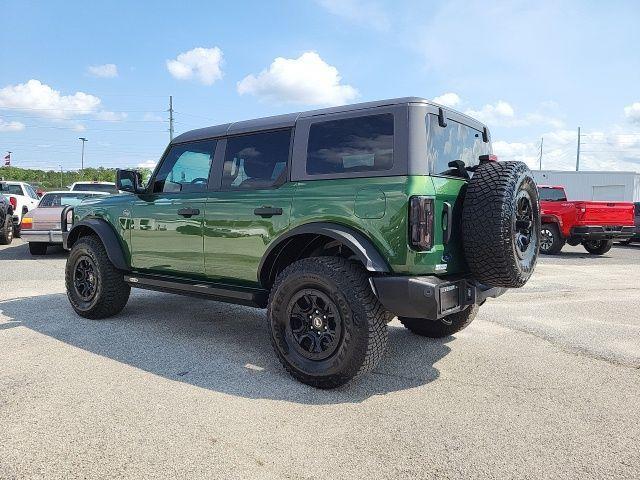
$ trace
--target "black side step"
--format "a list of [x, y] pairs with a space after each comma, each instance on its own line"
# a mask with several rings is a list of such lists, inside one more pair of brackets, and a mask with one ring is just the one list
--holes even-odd
[[193, 296], [219, 301], [255, 307], [262, 308], [266, 307], [268, 300], [268, 291], [263, 289], [228, 285], [222, 284], [211, 284], [204, 282], [193, 282], [172, 277], [144, 275], [145, 274], [124, 274], [124, 280], [132, 287], [177, 294]]

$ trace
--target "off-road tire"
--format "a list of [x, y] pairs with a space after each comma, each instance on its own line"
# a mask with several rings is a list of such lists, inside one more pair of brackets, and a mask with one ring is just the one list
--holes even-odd
[[47, 251], [48, 244], [43, 242], [29, 242], [29, 250], [31, 255], [38, 256], [45, 255]]
[[479, 305], [473, 305], [462, 311], [451, 314], [439, 320], [431, 320], [415, 318], [398, 317], [401, 323], [408, 329], [415, 334], [426, 337], [433, 338], [442, 338], [450, 336], [466, 328], [476, 317], [479, 309]]
[[[91, 319], [103, 319], [117, 314], [126, 306], [130, 293], [130, 287], [124, 280], [123, 273], [115, 268], [109, 259], [106, 251], [98, 236], [86, 236], [81, 238], [73, 245], [66, 264], [65, 279], [67, 295], [73, 308], [78, 315]], [[95, 276], [96, 281], [95, 294], [90, 300], [84, 300], [74, 286], [74, 276], [77, 264], [82, 258], [95, 266]]]
[[[548, 255], [555, 255], [559, 253], [562, 249], [566, 243], [566, 239], [562, 236], [557, 225], [553, 223], [542, 224], [541, 230], [540, 253]], [[546, 233], [551, 239], [551, 245], [548, 247], [545, 246], [544, 241], [544, 237]]]
[[[387, 324], [392, 317], [373, 294], [366, 271], [360, 264], [338, 257], [313, 257], [300, 260], [290, 265], [278, 274], [270, 294], [267, 316], [271, 343], [282, 365], [292, 376], [301, 382], [319, 388], [328, 389], [341, 386], [356, 376], [373, 370], [385, 354], [388, 339]], [[341, 320], [342, 328], [337, 345], [330, 357], [321, 360], [309, 359], [299, 352], [292, 335], [287, 330], [292, 318], [291, 312], [297, 303], [293, 300], [302, 292], [317, 290], [333, 302]]]
[[612, 248], [613, 244], [613, 240], [601, 240], [599, 241], [587, 241], [583, 242], [583, 246], [588, 253], [595, 255], [602, 255], [608, 252]]
[[[523, 162], [485, 162], [478, 167], [468, 184], [463, 204], [462, 225], [463, 244], [466, 261], [474, 278], [489, 286], [510, 288], [521, 287], [527, 282], [534, 270], [539, 250], [540, 214], [537, 186], [528, 167]], [[516, 217], [521, 200], [530, 202], [530, 228], [522, 227]], [[517, 250], [521, 230], [527, 230], [529, 236], [526, 248], [522, 251]]]
[[7, 245], [11, 244], [13, 239], [14, 235], [13, 221], [11, 215], [7, 213], [6, 217], [0, 230], [0, 245]]

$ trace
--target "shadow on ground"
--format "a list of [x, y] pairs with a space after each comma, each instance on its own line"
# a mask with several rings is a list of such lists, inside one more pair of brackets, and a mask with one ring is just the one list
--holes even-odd
[[118, 316], [107, 320], [93, 321], [78, 317], [72, 310], [64, 293], [22, 298], [0, 302], [0, 312], [9, 320], [0, 326], [0, 332], [17, 327], [26, 327], [65, 343], [169, 379], [228, 394], [251, 398], [263, 398], [308, 404], [358, 403], [370, 397], [425, 385], [439, 377], [435, 364], [451, 351], [447, 344], [452, 338], [435, 340], [418, 337], [399, 327], [389, 326], [389, 352], [376, 371], [336, 390], [322, 391], [296, 382], [281, 367], [270, 344], [266, 328], [265, 311], [251, 308], [151, 292], [134, 291], [125, 310]]
[[46, 255], [38, 256], [33, 256], [29, 251], [28, 243], [24, 242], [19, 243], [15, 242], [0, 249], [0, 261], [8, 260], [12, 261], [21, 260], [46, 259], [57, 259], [66, 258], [67, 253], [61, 246], [53, 245], [48, 247]]

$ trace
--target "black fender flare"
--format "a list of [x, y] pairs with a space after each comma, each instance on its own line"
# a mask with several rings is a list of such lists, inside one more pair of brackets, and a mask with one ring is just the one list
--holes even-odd
[[65, 248], [70, 249], [78, 239], [82, 231], [88, 229], [98, 236], [103, 244], [107, 253], [109, 259], [117, 269], [122, 270], [129, 271], [130, 267], [126, 262], [122, 244], [112, 226], [106, 220], [95, 218], [89, 218], [75, 224], [69, 232], [64, 243]]
[[341, 224], [326, 222], [312, 222], [295, 227], [273, 240], [263, 255], [258, 268], [258, 281], [264, 286], [271, 275], [271, 269], [275, 263], [282, 247], [286, 247], [286, 242], [296, 236], [310, 234], [320, 235], [329, 237], [342, 243], [354, 252], [357, 257], [369, 272], [387, 273], [391, 271], [388, 263], [371, 241], [366, 236], [355, 229]]

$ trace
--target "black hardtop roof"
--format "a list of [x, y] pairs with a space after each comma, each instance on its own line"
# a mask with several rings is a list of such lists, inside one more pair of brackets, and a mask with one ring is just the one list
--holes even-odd
[[[223, 124], [188, 131], [174, 138], [171, 143], [178, 143], [222, 136], [262, 130], [270, 130], [294, 126], [298, 119], [333, 113], [339, 113], [385, 106], [416, 104], [428, 104], [440, 106], [434, 102], [420, 97], [404, 97], [392, 99], [382, 100], [346, 105], [266, 117]], [[454, 111], [447, 107], [443, 107], [450, 111]]]

